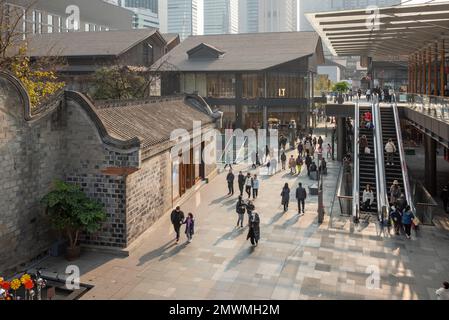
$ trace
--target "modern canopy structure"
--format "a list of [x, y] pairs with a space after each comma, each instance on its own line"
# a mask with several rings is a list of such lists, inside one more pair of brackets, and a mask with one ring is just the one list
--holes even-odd
[[409, 85], [409, 91], [415, 93], [444, 95], [446, 80], [445, 70], [447, 49], [449, 41], [449, 1], [430, 4], [425, 4], [406, 6], [399, 6], [380, 8], [370, 7], [364, 10], [355, 10], [307, 14], [307, 18], [329, 48], [332, 54], [340, 56], [361, 56], [363, 64], [368, 65], [369, 58], [379, 61], [408, 61]]

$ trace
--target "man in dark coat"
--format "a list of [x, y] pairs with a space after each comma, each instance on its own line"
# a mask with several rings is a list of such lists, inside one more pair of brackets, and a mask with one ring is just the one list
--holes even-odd
[[258, 242], [260, 238], [260, 220], [259, 216], [256, 212], [252, 212], [250, 220], [248, 236], [247, 234], [247, 240], [250, 239], [251, 243], [253, 246], [257, 246]]
[[310, 176], [310, 167], [312, 163], [312, 159], [310, 155], [307, 153], [305, 161], [306, 166], [307, 170], [307, 175]]
[[234, 193], [234, 181], [235, 177], [232, 171], [233, 170], [230, 170], [226, 178], [228, 186], [228, 191], [229, 191], [228, 195], [233, 195]]
[[171, 221], [173, 225], [174, 229], [176, 233], [176, 243], [180, 242], [179, 241], [180, 235], [180, 228], [184, 221], [184, 213], [181, 211], [179, 206], [174, 210], [172, 211], [171, 216]]
[[244, 187], [246, 178], [245, 177], [242, 172], [243, 171], [240, 171], [238, 177], [238, 183], [240, 194], [240, 196], [243, 196]]
[[302, 212], [304, 215], [305, 211], [305, 201], [307, 197], [307, 193], [305, 189], [302, 187], [302, 183], [299, 183], [298, 187], [296, 191], [296, 198], [298, 202], [298, 214], [301, 214], [301, 204], [302, 206]]

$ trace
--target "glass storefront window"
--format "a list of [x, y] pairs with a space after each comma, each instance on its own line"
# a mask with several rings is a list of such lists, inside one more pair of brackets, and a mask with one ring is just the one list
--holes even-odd
[[305, 90], [306, 82], [303, 75], [296, 73], [267, 73], [267, 98], [305, 98], [304, 94]]
[[247, 99], [263, 97], [264, 93], [264, 78], [262, 74], [243, 74], [242, 77], [242, 97]]
[[207, 96], [217, 98], [235, 98], [235, 78], [234, 74], [207, 74]]

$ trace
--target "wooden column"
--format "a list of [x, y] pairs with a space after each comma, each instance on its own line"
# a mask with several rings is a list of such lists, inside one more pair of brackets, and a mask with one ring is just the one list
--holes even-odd
[[414, 84], [413, 93], [417, 94], [418, 84], [418, 54], [414, 54], [413, 58], [414, 60]]
[[436, 41], [435, 43], [433, 59], [433, 63], [434, 71], [433, 70], [434, 76], [434, 95], [437, 96], [438, 94], [438, 44]]
[[420, 70], [420, 88], [419, 93], [421, 94], [425, 94], [425, 73], [426, 69], [425, 58], [425, 48], [421, 53], [420, 59], [421, 59], [420, 65], [421, 63]]
[[444, 40], [441, 40], [440, 51], [440, 96], [444, 96], [444, 87], [445, 83], [444, 79], [445, 57], [445, 45]]
[[431, 95], [432, 74], [432, 63], [431, 65], [432, 57], [432, 49], [430, 45], [428, 48], [427, 57], [427, 61], [428, 65], [427, 66], [428, 70], [427, 77], [427, 95]]

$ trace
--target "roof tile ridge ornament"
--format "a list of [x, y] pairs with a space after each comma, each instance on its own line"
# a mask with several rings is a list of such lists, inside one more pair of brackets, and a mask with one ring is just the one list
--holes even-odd
[[141, 139], [137, 137], [127, 140], [121, 140], [114, 138], [108, 134], [106, 128], [101, 120], [98, 116], [95, 111], [95, 107], [84, 94], [74, 91], [65, 91], [65, 96], [66, 100], [70, 99], [78, 103], [87, 114], [97, 129], [101, 139], [106, 145], [123, 150], [127, 150], [131, 149], [136, 148], [140, 149], [142, 143]]
[[161, 103], [173, 101], [182, 101], [184, 95], [179, 95], [161, 96], [156, 96], [147, 98], [137, 99], [115, 100], [103, 100], [91, 101], [95, 109], [121, 108], [126, 107], [134, 106], [147, 105], [157, 103]]

